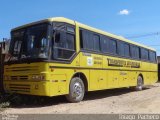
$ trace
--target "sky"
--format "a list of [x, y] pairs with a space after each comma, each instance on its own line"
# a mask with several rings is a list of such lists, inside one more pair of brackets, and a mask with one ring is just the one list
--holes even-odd
[[[150, 36], [150, 34], [160, 32], [160, 0], [0, 0], [0, 41], [3, 38], [10, 38], [10, 31], [11, 29], [24, 24], [36, 21], [47, 18], [54, 17], [65, 17], [91, 26], [120, 36], [129, 37], [133, 41], [155, 48], [157, 51], [158, 55], [160, 55], [160, 34]], [[146, 37], [141, 37], [144, 35]]]

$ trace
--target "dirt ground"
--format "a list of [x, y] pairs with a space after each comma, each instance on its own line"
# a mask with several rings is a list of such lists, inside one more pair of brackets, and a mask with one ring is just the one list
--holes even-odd
[[128, 113], [159, 113], [160, 115], [160, 83], [156, 83], [155, 85], [149, 87], [142, 91], [138, 92], [132, 90], [127, 88], [123, 89], [105, 90], [106, 91], [91, 92], [86, 94], [84, 101], [83, 101], [79, 103], [67, 103], [67, 102], [63, 96], [59, 97], [55, 97], [44, 104], [42, 105], [35, 105], [30, 106], [30, 105], [15, 106], [11, 108], [9, 108], [4, 111], [5, 113], [22, 114], [73, 114], [108, 114], [115, 113], [119, 114]]

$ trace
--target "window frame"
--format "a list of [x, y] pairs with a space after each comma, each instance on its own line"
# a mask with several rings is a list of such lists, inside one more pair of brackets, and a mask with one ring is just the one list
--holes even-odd
[[[112, 37], [109, 41], [109, 54], [118, 55], [118, 50], [117, 43], [117, 39], [112, 39]], [[115, 48], [116, 46], [115, 52], [112, 52], [111, 41], [114, 41], [116, 43]]]
[[[87, 50], [88, 51], [101, 52], [101, 35], [97, 33], [93, 32], [89, 30], [79, 28], [81, 29], [79, 29], [80, 33], [80, 49]], [[95, 45], [94, 36], [98, 36], [99, 40], [99, 50], [97, 50], [95, 49]], [[87, 42], [90, 43], [93, 43], [91, 44], [90, 45], [90, 46], [87, 44], [83, 42], [85, 41], [86, 42], [85, 38], [86, 39], [85, 37], [89, 37], [88, 38]], [[84, 35], [89, 34], [86, 36]]]
[[[100, 43], [101, 39], [100, 35], [96, 34], [93, 33], [93, 50], [97, 52], [101, 52], [101, 44]], [[99, 50], [96, 50], [95, 47], [95, 40], [94, 42], [95, 39], [94, 38], [95, 36], [99, 38], [98, 40], [98, 44]], [[97, 45], [97, 44], [96, 43], [96, 45]]]
[[[130, 47], [130, 55], [132, 59], [141, 60], [140, 47], [133, 44], [131, 44]], [[135, 56], [134, 57], [132, 51], [133, 47], [135, 50], [135, 47], [138, 51], [137, 54], [138, 52], [138, 57], [137, 55]]]
[[[125, 55], [124, 48], [123, 50], [121, 49], [125, 47], [124, 46], [125, 43], [122, 41], [118, 41], [117, 48], [118, 46], [118, 55], [119, 55], [123, 57], [125, 57]], [[123, 47], [121, 46], [122, 44], [123, 46]], [[123, 53], [122, 54], [122, 52], [123, 52]]]
[[131, 58], [131, 53], [130, 44], [126, 42], [124, 42], [124, 49], [126, 44], [127, 46], [128, 44], [129, 52], [128, 50], [129, 55], [127, 56], [125, 52], [125, 48], [124, 51], [124, 57], [129, 58]]
[[[105, 53], [107, 54], [107, 53], [109, 53], [109, 41], [110, 40], [109, 37], [103, 35], [101, 36], [100, 45], [101, 46], [101, 52], [105, 54]], [[103, 44], [105, 39], [107, 43], [105, 50], [106, 49], [106, 51], [104, 51], [104, 46], [103, 46], [104, 44]], [[107, 48], [107, 49], [106, 48]]]
[[[120, 57], [124, 57], [124, 58], [131, 58], [131, 50], [130, 50], [130, 44], [124, 41], [118, 40], [118, 42], [117, 42], [118, 44], [117, 45], [118, 46], [118, 49], [117, 50], [118, 50], [118, 54]], [[126, 54], [126, 51], [125, 48], [126, 48], [126, 46], [128, 46], [128, 52], [127, 53], [128, 53], [128, 55]], [[120, 46], [121, 43], [123, 46]], [[120, 53], [122, 51], [123, 53]], [[121, 48], [121, 47], [123, 47]], [[123, 49], [122, 49], [123, 48]]]
[[[51, 49], [52, 53], [51, 51], [51, 59], [55, 61], [71, 61], [75, 55], [76, 53], [76, 47], [77, 49], [76, 44], [76, 26], [74, 25], [68, 24], [70, 23], [60, 22], [52, 22], [52, 32], [54, 29], [54, 24], [55, 24], [59, 23], [60, 25], [60, 23], [63, 24], [64, 24], [65, 28], [65, 29], [61, 31], [64, 32], [65, 32], [65, 40], [67, 40], [67, 34], [75, 35], [74, 36], [74, 49], [70, 49], [61, 47], [54, 46], [55, 42], [55, 40], [52, 40]], [[64, 49], [63, 50], [73, 51], [73, 53], [70, 57], [70, 58], [67, 59], [63, 58], [57, 58], [59, 57], [55, 58], [54, 57], [53, 53], [54, 55], [54, 49], [62, 49], [60, 50]], [[74, 29], [74, 32], [73, 32], [66, 30], [70, 27]], [[52, 36], [54, 35], [53, 33]]]
[[[147, 61], [151, 61], [149, 59], [149, 50], [145, 48], [142, 48], [141, 46], [140, 51], [141, 60]], [[144, 56], [144, 51], [147, 52], [146, 56], [147, 54], [147, 58], [142, 58], [144, 57], [143, 54]], [[143, 50], [143, 51], [142, 52], [142, 50]]]
[[[89, 45], [88, 45], [88, 41], [90, 41], [93, 36], [92, 36], [92, 33], [89, 30], [86, 30], [86, 29], [80, 29], [80, 44], [81, 46], [80, 47], [81, 49], [83, 49], [83, 50], [87, 50], [87, 51], [93, 51], [94, 45], [93, 42], [91, 42], [92, 44], [91, 44], [91, 47], [88, 47]], [[86, 37], [88, 37], [88, 40], [86, 41], [85, 39], [86, 39]], [[84, 34], [86, 35], [86, 34], [89, 34], [87, 36], [84, 36]], [[85, 42], [87, 42], [87, 44]], [[92, 37], [91, 37], [92, 36]]]
[[[154, 51], [149, 50], [149, 61], [153, 62], [154, 63], [158, 62], [157, 61], [156, 52]], [[152, 55], [151, 57], [151, 52], [152, 54], [153, 55], [154, 54], [154, 58], [155, 57], [153, 61], [151, 58], [152, 57], [153, 57]]]

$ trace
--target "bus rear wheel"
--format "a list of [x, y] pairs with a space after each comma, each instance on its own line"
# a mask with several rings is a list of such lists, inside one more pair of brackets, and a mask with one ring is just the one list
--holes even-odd
[[84, 83], [83, 82], [79, 77], [76, 77], [72, 79], [70, 83], [69, 89], [69, 93], [70, 94], [66, 95], [66, 97], [69, 102], [76, 103], [82, 101], [84, 97], [85, 91]]
[[137, 82], [137, 86], [135, 87], [136, 91], [141, 91], [143, 88], [143, 78], [140, 76], [138, 76]]

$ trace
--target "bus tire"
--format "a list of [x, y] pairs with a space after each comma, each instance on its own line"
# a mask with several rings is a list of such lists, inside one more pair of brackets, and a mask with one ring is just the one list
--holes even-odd
[[143, 87], [143, 78], [140, 76], [138, 76], [137, 82], [137, 86], [135, 87], [136, 91], [142, 91]]
[[70, 83], [69, 89], [69, 93], [70, 94], [66, 95], [66, 99], [70, 102], [75, 103], [82, 101], [84, 97], [85, 91], [85, 89], [83, 81], [82, 82], [81, 78], [77, 77], [76, 77], [72, 78], [72, 79]]

